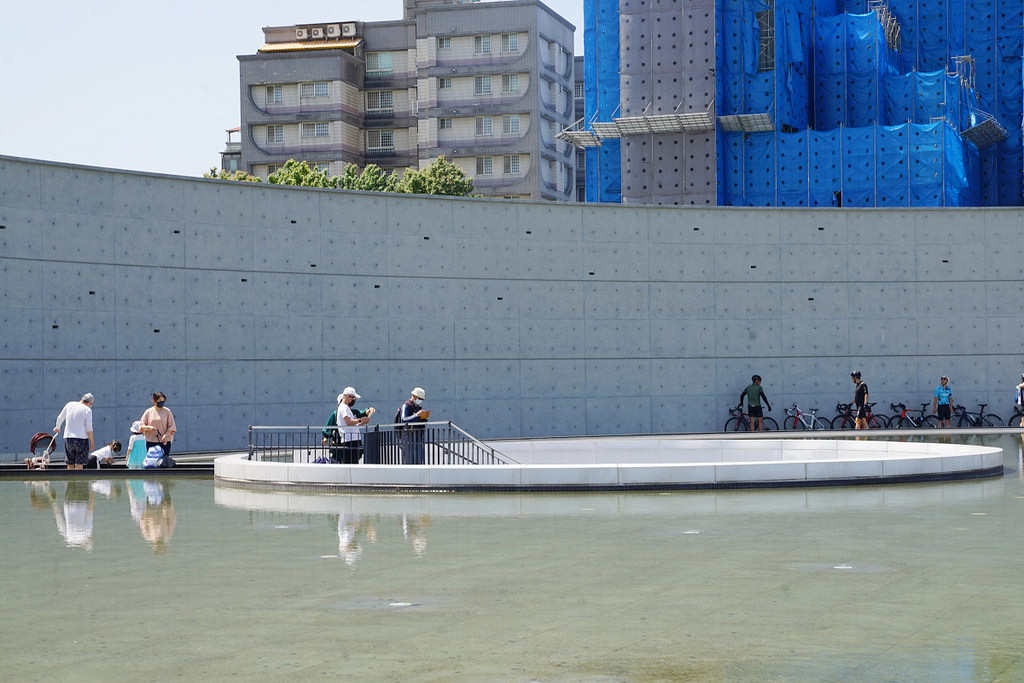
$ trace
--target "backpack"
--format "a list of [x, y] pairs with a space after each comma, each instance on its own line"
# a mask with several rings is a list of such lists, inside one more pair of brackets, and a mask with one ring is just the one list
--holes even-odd
[[153, 446], [147, 450], [142, 467], [145, 469], [154, 469], [162, 467], [164, 458], [164, 452], [161, 446]]
[[409, 425], [403, 424], [402, 419], [403, 408], [411, 402], [405, 401], [398, 408], [394, 417], [393, 422], [399, 425], [396, 429], [400, 430], [407, 429]]

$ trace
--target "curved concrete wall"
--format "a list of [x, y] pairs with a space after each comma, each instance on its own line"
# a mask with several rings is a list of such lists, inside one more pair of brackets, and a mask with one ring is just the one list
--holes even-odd
[[333, 408], [334, 397], [350, 383], [387, 419], [415, 384], [425, 387], [434, 418], [452, 420], [482, 438], [719, 430], [752, 372], [760, 372], [777, 417], [793, 401], [831, 416], [834, 403], [851, 399], [850, 368], [858, 366], [879, 402], [928, 400], [939, 374], [950, 374], [956, 400], [1006, 413], [1020, 372], [1022, 272], [1017, 245], [1024, 213], [1017, 209], [927, 210], [708, 209], [574, 205], [378, 195], [181, 178], [0, 157], [0, 273], [3, 295], [0, 373], [0, 453], [24, 454], [32, 433], [49, 429], [62, 404], [88, 390], [96, 394], [96, 439], [125, 438], [156, 388], [166, 393], [179, 425], [178, 451], [243, 448], [248, 424], [321, 424]]

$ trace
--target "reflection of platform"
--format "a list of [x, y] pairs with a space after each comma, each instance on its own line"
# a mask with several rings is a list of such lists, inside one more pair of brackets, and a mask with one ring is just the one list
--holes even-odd
[[903, 483], [1002, 476], [1002, 449], [980, 446], [879, 441], [788, 439], [581, 438], [577, 439], [501, 441], [499, 449], [522, 465], [347, 465], [248, 461], [244, 454], [219, 457], [215, 462], [215, 479], [221, 483], [248, 487], [322, 490], [525, 491], [578, 491], [751, 488]]

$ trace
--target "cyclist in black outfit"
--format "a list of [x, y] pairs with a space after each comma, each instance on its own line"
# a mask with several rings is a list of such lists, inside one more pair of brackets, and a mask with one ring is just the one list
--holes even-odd
[[867, 421], [868, 413], [867, 405], [869, 396], [867, 384], [861, 378], [861, 374], [859, 370], [855, 370], [851, 372], [851, 379], [855, 385], [855, 394], [853, 402], [856, 408], [855, 423], [855, 429], [868, 429], [868, 425]]

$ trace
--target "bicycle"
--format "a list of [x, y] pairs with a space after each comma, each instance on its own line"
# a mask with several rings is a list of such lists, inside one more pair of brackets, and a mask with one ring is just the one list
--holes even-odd
[[1006, 421], [1006, 426], [1011, 427], [1019, 427], [1021, 424], [1021, 420], [1024, 419], [1024, 406], [1019, 405], [1015, 405], [1013, 415]]
[[[743, 408], [729, 408], [730, 417], [725, 424], [724, 431], [728, 432], [751, 431], [751, 427], [749, 415], [741, 410]], [[779, 431], [778, 423], [771, 417], [763, 417], [763, 431]]]
[[913, 409], [909, 409], [902, 403], [890, 404], [891, 410], [899, 412], [899, 414], [891, 416], [888, 427], [897, 429], [916, 428], [938, 428], [939, 424], [939, 420], [936, 415], [926, 414], [928, 404], [924, 402], [920, 410]]
[[[842, 430], [854, 429], [856, 426], [856, 418], [853, 405], [846, 403], [837, 403], [836, 407], [837, 415], [831, 420], [831, 429]], [[883, 415], [874, 415], [871, 411], [872, 406], [876, 405], [876, 403], [866, 403], [868, 429], [883, 429], [888, 427], [888, 418]]]
[[826, 430], [830, 427], [828, 422], [816, 416], [817, 408], [806, 411], [802, 411], [797, 404], [794, 403], [792, 408], [784, 409], [788, 417], [784, 420], [784, 426], [786, 430]]
[[985, 413], [985, 408], [987, 404], [981, 403], [979, 405], [980, 411], [967, 411], [963, 405], [956, 405], [954, 411], [959, 417], [957, 424], [957, 428], [988, 427], [1000, 427], [1004, 425], [1000, 417], [992, 413]]

